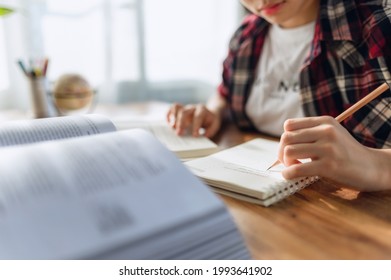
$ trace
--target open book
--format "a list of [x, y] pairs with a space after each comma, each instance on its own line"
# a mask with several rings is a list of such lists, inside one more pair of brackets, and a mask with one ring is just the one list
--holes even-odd
[[141, 128], [150, 131], [157, 138], [170, 150], [174, 152], [177, 156], [183, 160], [187, 160], [192, 158], [196, 158], [206, 156], [216, 152], [219, 150], [217, 145], [212, 141], [208, 138], [203, 136], [198, 137], [194, 137], [190, 135], [177, 136], [172, 128], [164, 121], [147, 121], [127, 120], [123, 121], [119, 120], [115, 120], [114, 123], [117, 129], [121, 130], [135, 128]]
[[13, 121], [5, 123], [0, 126], [0, 146], [9, 145], [21, 144], [39, 141], [75, 137], [119, 130], [124, 130], [134, 128], [141, 128], [149, 131], [170, 150], [183, 160], [205, 156], [218, 151], [218, 146], [206, 137], [177, 136], [171, 127], [168, 126], [165, 122], [159, 121], [122, 120], [112, 121], [105, 116], [92, 114], [92, 115], [83, 116], [61, 117], [49, 119], [39, 119], [32, 121]]
[[278, 142], [262, 139], [255, 139], [245, 143], [225, 150], [203, 158], [189, 161], [185, 163], [194, 174], [201, 178], [217, 192], [223, 194], [262, 205], [268, 206], [292, 194], [316, 181], [318, 177], [299, 178], [295, 180], [285, 180], [282, 176], [281, 171], [281, 167], [276, 167], [268, 171], [267, 168], [275, 161], [278, 150]]
[[110, 132], [114, 128], [103, 117], [90, 115], [83, 117], [66, 117], [0, 124], [0, 137], [1, 141], [0, 156], [0, 259], [236, 259], [249, 258], [249, 254], [235, 225], [224, 204], [183, 165], [174, 154], [165, 147], [150, 133], [139, 129]]

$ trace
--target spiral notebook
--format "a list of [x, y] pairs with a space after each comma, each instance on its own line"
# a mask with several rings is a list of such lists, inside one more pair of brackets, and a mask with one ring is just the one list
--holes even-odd
[[285, 180], [281, 173], [283, 166], [277, 166], [271, 170], [267, 170], [270, 165], [275, 161], [278, 150], [278, 142], [264, 139], [255, 139], [242, 144], [216, 153], [203, 158], [187, 161], [185, 164], [193, 173], [204, 181], [216, 192], [250, 202], [266, 206], [270, 205], [287, 197], [317, 181], [319, 177], [314, 177], [298, 178], [294, 180]]

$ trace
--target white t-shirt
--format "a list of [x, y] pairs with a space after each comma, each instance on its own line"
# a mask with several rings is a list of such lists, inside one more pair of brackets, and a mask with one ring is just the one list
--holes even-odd
[[310, 23], [296, 28], [284, 29], [276, 25], [271, 25], [265, 40], [256, 75], [246, 107], [246, 112], [249, 117], [258, 130], [272, 135], [279, 136], [283, 133], [283, 124], [286, 119], [300, 117], [304, 116], [300, 98], [299, 74], [304, 61], [310, 50], [314, 34], [315, 22]]

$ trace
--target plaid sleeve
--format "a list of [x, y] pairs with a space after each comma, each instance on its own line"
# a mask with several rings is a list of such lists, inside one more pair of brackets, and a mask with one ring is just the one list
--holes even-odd
[[[389, 6], [382, 9], [375, 5], [371, 5], [365, 1], [362, 5], [367, 7], [367, 9], [362, 9], [365, 18], [363, 34], [369, 53], [369, 62], [373, 68], [371, 72], [372, 76], [378, 76], [373, 80], [377, 83], [372, 85], [371, 90], [386, 81], [391, 88], [391, 11], [390, 13], [391, 4], [386, 4]], [[368, 146], [379, 148], [391, 148], [391, 91], [389, 90], [375, 100], [368, 104], [361, 110], [349, 121], [345, 124], [350, 127], [352, 132], [358, 140]]]

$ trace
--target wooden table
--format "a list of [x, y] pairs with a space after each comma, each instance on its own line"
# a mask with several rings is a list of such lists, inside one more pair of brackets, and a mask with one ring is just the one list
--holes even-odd
[[[222, 197], [237, 224], [253, 257], [257, 259], [391, 259], [391, 191], [371, 193], [362, 193], [333, 185], [325, 180], [321, 180], [280, 202], [267, 208], [228, 197]], [[220, 132], [214, 139], [224, 149], [258, 137], [265, 137], [256, 133], [241, 133], [233, 124], [225, 124]]]

